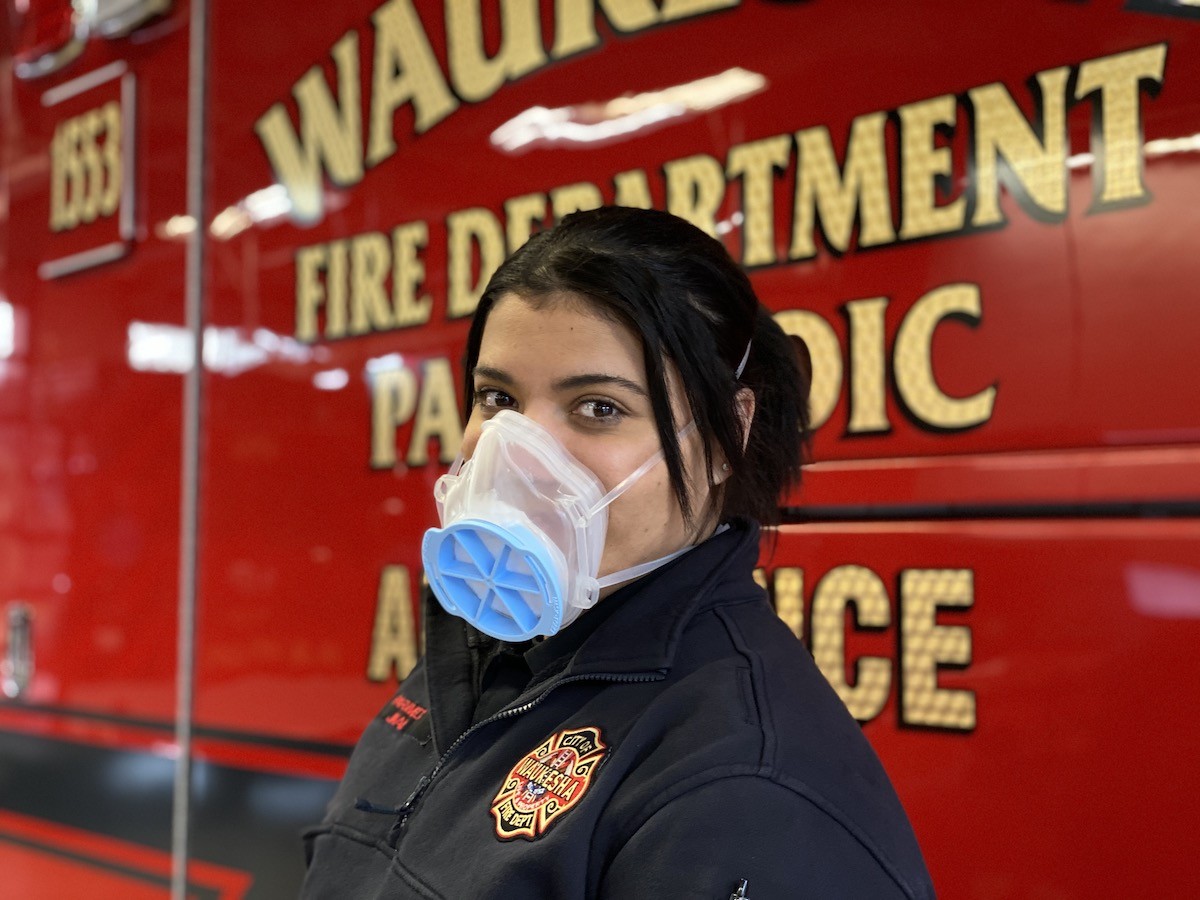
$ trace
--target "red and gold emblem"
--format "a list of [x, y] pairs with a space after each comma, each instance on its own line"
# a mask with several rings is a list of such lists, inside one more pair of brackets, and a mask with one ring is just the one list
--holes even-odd
[[587, 727], [561, 731], [551, 736], [520, 760], [509, 773], [491, 805], [491, 812], [496, 821], [495, 832], [500, 840], [526, 839], [533, 840], [541, 836], [564, 814], [577, 804], [585, 794], [597, 769], [609, 752], [597, 727]]

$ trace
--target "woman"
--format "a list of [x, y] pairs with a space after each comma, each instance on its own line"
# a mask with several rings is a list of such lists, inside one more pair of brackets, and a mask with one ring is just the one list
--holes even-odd
[[610, 208], [575, 214], [531, 240], [499, 269], [481, 299], [467, 342], [465, 463], [438, 482], [441, 527], [426, 534], [423, 561], [438, 603], [426, 603], [426, 656], [361, 739], [323, 825], [309, 833], [305, 897], [488, 898], [670, 898], [932, 897], [932, 887], [904, 812], [859, 728], [753, 580], [761, 522], [775, 521], [779, 494], [798, 478], [809, 387], [792, 345], [757, 300], [748, 280], [719, 243], [680, 219], [656, 211]]

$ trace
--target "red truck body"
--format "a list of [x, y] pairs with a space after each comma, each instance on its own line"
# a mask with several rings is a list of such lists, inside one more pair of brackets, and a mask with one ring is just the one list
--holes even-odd
[[777, 607], [860, 720], [908, 809], [941, 897], [970, 899], [1194, 896], [1200, 655], [1200, 7], [1182, 0], [871, 4], [742, 0], [354, 0], [310, 10], [276, 0], [8, 0], [0, 20], [0, 887], [4, 897], [289, 897], [304, 874], [299, 830], [319, 818], [358, 734], [418, 656], [419, 537], [434, 520], [431, 486], [458, 452], [463, 418], [458, 362], [477, 293], [504, 254], [573, 209], [607, 203], [668, 208], [722, 238], [785, 329], [804, 338], [813, 358], [814, 460], [763, 550], [762, 577]]

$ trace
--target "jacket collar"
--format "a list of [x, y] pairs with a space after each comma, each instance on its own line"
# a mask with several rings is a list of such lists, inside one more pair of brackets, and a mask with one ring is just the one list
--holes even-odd
[[665, 566], [610, 595], [600, 603], [619, 603], [618, 608], [587, 638], [565, 670], [564, 675], [601, 673], [624, 674], [666, 671], [672, 666], [682, 632], [699, 611], [722, 602], [762, 595], [751, 575], [759, 553], [759, 526], [754, 522], [738, 518], [726, 529]]
[[[558, 677], [607, 674], [612, 675], [663, 673], [671, 668], [681, 636], [689, 621], [701, 610], [724, 602], [762, 596], [752, 576], [759, 549], [759, 526], [746, 519], [734, 519], [727, 528], [670, 563], [610, 595], [601, 603], [617, 605], [583, 642]], [[495, 641], [444, 610], [427, 589], [423, 603], [426, 644], [425, 670], [435, 749], [443, 752], [451, 740], [469, 727], [478, 696], [480, 669]]]

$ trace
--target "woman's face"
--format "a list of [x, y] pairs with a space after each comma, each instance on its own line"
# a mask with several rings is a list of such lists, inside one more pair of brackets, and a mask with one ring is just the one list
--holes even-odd
[[[463, 456], [472, 455], [483, 422], [502, 409], [513, 409], [539, 423], [600, 480], [607, 492], [661, 448], [649, 395], [640, 339], [628, 328], [599, 314], [582, 298], [562, 295], [533, 303], [510, 293], [495, 302], [488, 316], [473, 377], [474, 402], [464, 436]], [[697, 520], [694, 530], [687, 530], [664, 462], [653, 467], [610, 505], [607, 538], [598, 574], [603, 575], [663, 556], [708, 535], [715, 523]], [[708, 490], [700, 441], [693, 431], [680, 443], [695, 511], [707, 510]], [[676, 431], [690, 420], [675, 366], [668, 362], [668, 385]]]

